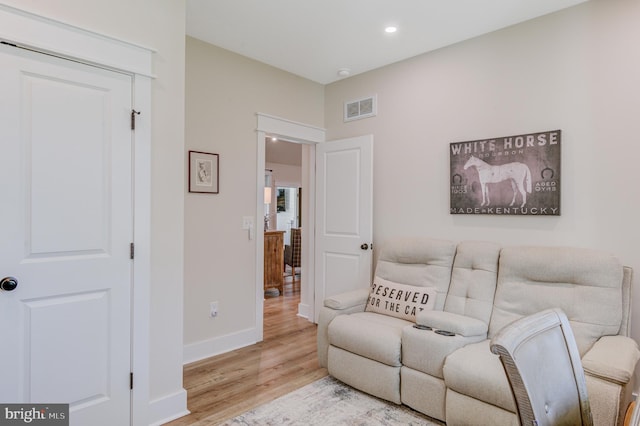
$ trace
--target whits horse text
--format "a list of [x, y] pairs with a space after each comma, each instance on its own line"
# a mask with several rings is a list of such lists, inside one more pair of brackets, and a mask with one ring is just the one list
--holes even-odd
[[500, 143], [495, 139], [479, 141], [456, 143], [451, 144], [451, 155], [463, 155], [483, 153], [489, 153], [498, 151], [527, 148], [540, 147], [547, 145], [557, 145], [560, 139], [559, 132], [550, 132], [546, 133], [541, 133], [534, 135], [533, 134], [501, 138]]

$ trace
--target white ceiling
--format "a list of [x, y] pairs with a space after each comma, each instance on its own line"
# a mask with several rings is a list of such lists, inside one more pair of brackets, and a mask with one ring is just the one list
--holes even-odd
[[[351, 76], [415, 56], [426, 52], [584, 2], [589, 0], [187, 0], [187, 34], [191, 36], [322, 84], [327, 84], [342, 78], [337, 73], [340, 68], [349, 68]], [[384, 27], [395, 24], [399, 30], [393, 34], [385, 34]]]

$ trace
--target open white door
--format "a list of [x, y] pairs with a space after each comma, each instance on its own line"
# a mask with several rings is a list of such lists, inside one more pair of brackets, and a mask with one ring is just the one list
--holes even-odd
[[70, 425], [130, 425], [131, 317], [132, 266], [130, 244], [133, 239], [132, 176], [132, 135], [129, 122], [132, 100], [132, 76], [0, 44], [0, 118], [0, 194], [4, 204], [0, 212], [0, 277], [16, 277], [18, 287], [0, 291], [0, 400], [4, 403], [70, 403]]
[[316, 290], [315, 299], [315, 317], [316, 323], [322, 305], [325, 298], [338, 293], [355, 289], [368, 287], [371, 282], [372, 256], [372, 207], [373, 177], [373, 135], [368, 135], [316, 144], [316, 230], [315, 275]]

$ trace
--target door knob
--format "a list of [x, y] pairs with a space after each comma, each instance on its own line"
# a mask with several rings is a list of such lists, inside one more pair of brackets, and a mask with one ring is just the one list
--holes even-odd
[[16, 278], [12, 277], [4, 277], [0, 282], [0, 289], [4, 290], [5, 291], [12, 291], [16, 288], [18, 284], [18, 280]]
[[360, 248], [363, 250], [368, 250], [369, 247], [367, 243], [362, 243], [364, 244], [361, 244]]

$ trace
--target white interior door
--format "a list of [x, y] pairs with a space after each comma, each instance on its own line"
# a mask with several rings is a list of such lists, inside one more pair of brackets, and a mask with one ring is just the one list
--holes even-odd
[[315, 278], [316, 286], [315, 309], [316, 322], [324, 299], [335, 294], [359, 288], [366, 288], [371, 284], [372, 245], [373, 135], [356, 137], [316, 144], [316, 223]]
[[130, 423], [131, 315], [132, 261], [129, 254], [132, 237], [132, 137], [129, 122], [132, 100], [131, 76], [0, 44], [0, 184], [3, 207], [0, 212], [0, 277], [15, 276], [19, 285], [12, 291], [0, 291], [0, 401], [26, 403], [69, 403], [71, 425], [122, 425]]

